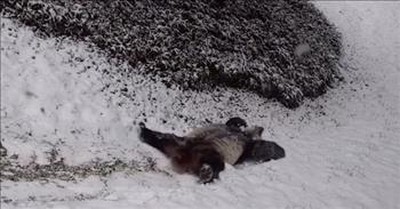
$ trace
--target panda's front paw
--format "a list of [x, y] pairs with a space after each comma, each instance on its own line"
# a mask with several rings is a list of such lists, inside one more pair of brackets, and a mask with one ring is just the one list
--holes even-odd
[[146, 126], [144, 122], [140, 122], [139, 125], [140, 129], [142, 129], [146, 128]]
[[139, 124], [138, 134], [139, 132], [139, 137], [140, 141], [145, 142], [150, 138], [151, 138], [152, 135], [153, 137], [152, 131], [146, 127], [145, 123], [141, 122]]
[[209, 164], [203, 164], [200, 169], [199, 174], [200, 182], [204, 184], [212, 182], [214, 178], [214, 172], [212, 168]]

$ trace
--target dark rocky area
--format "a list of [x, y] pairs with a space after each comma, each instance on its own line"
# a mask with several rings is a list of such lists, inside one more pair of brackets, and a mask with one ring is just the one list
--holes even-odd
[[[305, 97], [316, 97], [324, 93], [340, 75], [336, 66], [341, 54], [341, 38], [339, 33], [311, 3], [303, 0], [276, 0], [272, 1], [256, 0], [112, 0], [46, 0], [40, 1], [18, 0], [3, 0], [0, 4], [2, 16], [13, 18], [24, 24], [32, 27], [36, 32], [44, 37], [67, 37], [91, 43], [95, 47], [104, 50], [109, 57], [131, 64], [130, 70], [148, 75], [155, 79], [159, 79], [167, 86], [176, 85], [184, 89], [205, 91], [220, 87], [229, 87], [251, 91], [267, 98], [275, 98], [289, 108], [299, 107]], [[111, 73], [104, 70], [106, 74]]]

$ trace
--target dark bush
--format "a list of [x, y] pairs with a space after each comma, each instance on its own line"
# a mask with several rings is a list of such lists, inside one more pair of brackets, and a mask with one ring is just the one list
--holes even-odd
[[323, 94], [338, 75], [336, 68], [341, 52], [340, 34], [312, 4], [302, 0], [147, 0], [85, 0], [69, 0], [21, 1], [3, 0], [0, 5], [3, 10], [2, 15], [16, 19], [47, 36], [65, 36], [94, 43], [97, 47], [106, 51], [110, 57], [129, 62], [133, 68], [151, 76], [158, 75], [166, 85], [177, 84], [184, 89], [207, 90], [217, 87], [229, 87], [248, 90], [268, 98], [276, 98], [286, 106], [292, 108], [299, 106], [305, 97], [315, 97]]

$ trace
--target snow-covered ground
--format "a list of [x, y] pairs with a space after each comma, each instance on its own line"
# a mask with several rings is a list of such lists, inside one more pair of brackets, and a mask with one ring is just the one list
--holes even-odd
[[[238, 94], [233, 91], [207, 93], [181, 92], [177, 89], [166, 89], [160, 84], [138, 75], [132, 77], [132, 86], [126, 87], [134, 100], [129, 100], [122, 96], [113, 94], [112, 90], [119, 88], [118, 77], [111, 78], [94, 69], [125, 69], [125, 67], [107, 63], [101, 54], [91, 50], [86, 44], [67, 41], [44, 40], [34, 36], [27, 28], [18, 26], [10, 20], [2, 18], [1, 26], [1, 139], [9, 154], [18, 154], [20, 164], [27, 164], [33, 160], [39, 163], [48, 163], [48, 152], [52, 149], [58, 149], [59, 157], [64, 157], [67, 164], [76, 165], [97, 159], [144, 159], [147, 155], [155, 158], [160, 171], [148, 172], [118, 172], [106, 177], [93, 176], [73, 182], [57, 180], [24, 182], [1, 181], [1, 208], [220, 208], [279, 208], [290, 209], [333, 208], [380, 208], [391, 209], [400, 208], [400, 58], [400, 41], [398, 37], [400, 33], [400, 2], [317, 1], [317, 5], [339, 29], [344, 35], [345, 55], [342, 62], [343, 83], [318, 99], [306, 101], [304, 105], [294, 111], [286, 109], [279, 104], [244, 92]], [[239, 115], [251, 123], [264, 126], [266, 130], [263, 137], [277, 142], [286, 149], [287, 157], [281, 160], [255, 165], [242, 165], [237, 168], [229, 167], [221, 174], [221, 179], [213, 184], [199, 185], [193, 176], [175, 174], [161, 154], [138, 141], [135, 123], [146, 118], [148, 126], [160, 130], [181, 133], [195, 125], [199, 125], [206, 120], [220, 122], [233, 115]]]

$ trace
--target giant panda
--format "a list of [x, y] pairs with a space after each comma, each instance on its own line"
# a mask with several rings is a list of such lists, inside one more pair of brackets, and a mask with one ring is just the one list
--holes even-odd
[[262, 140], [261, 137], [263, 131], [263, 127], [247, 127], [247, 123], [239, 117], [229, 119], [225, 124], [211, 124], [211, 125], [194, 129], [185, 136], [179, 136], [169, 133], [164, 133], [152, 130], [146, 127], [144, 123], [139, 123], [139, 135], [141, 141], [157, 149], [167, 156], [171, 160], [174, 170], [180, 173], [190, 173], [198, 176], [201, 183], [208, 183], [219, 177], [219, 173], [225, 169], [225, 163], [236, 165], [247, 161], [258, 162], [263, 162], [271, 160], [276, 160], [285, 157], [285, 153], [284, 149], [274, 142]]

